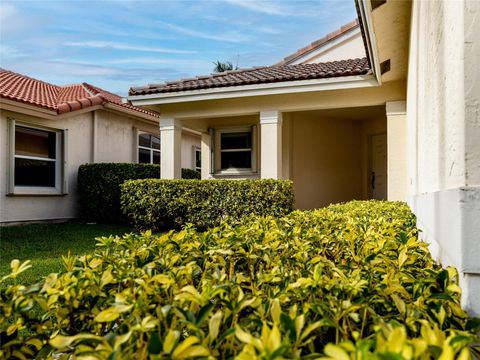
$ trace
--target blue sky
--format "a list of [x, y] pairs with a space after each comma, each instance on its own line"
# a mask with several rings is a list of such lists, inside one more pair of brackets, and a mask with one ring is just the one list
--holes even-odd
[[354, 0], [270, 1], [224, 0], [90, 1], [78, 0], [50, 1], [12, 1], [0, 0], [0, 67], [19, 72], [55, 84], [71, 84], [85, 81], [122, 95], [126, 94], [130, 86], [161, 82], [211, 73], [214, 60], [230, 61], [242, 68], [254, 66], [270, 65], [327, 33], [356, 18]]

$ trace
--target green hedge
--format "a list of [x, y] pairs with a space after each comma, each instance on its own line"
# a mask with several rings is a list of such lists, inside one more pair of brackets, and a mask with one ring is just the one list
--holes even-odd
[[189, 223], [201, 229], [217, 225], [225, 218], [240, 219], [244, 216], [251, 214], [260, 215], [283, 216], [292, 211], [294, 198], [292, 181], [286, 180], [168, 180], [148, 179], [144, 180], [127, 181], [122, 185], [121, 196], [122, 209], [136, 228], [158, 230], [166, 228], [177, 227]]
[[[0, 291], [0, 358], [62, 358], [129, 359], [134, 358], [173, 359], [200, 358], [239, 359], [337, 359], [346, 360], [467, 359], [480, 339], [475, 334], [479, 329], [478, 320], [470, 319], [461, 308], [457, 272], [452, 268], [442, 269], [431, 257], [425, 244], [419, 240], [414, 217], [405, 204], [372, 201], [348, 203], [310, 212], [294, 212], [284, 218], [256, 217], [235, 226], [226, 222], [205, 232], [197, 232], [192, 227], [156, 236], [148, 234], [98, 238], [96, 253], [76, 258], [64, 258], [66, 273], [49, 275], [43, 282], [33, 285], [11, 285]], [[1, 281], [8, 281], [27, 269], [30, 264], [13, 261], [11, 274]]]
[[95, 163], [80, 165], [78, 173], [78, 192], [81, 216], [88, 221], [107, 222], [125, 222], [126, 219], [120, 208], [120, 185], [127, 180], [138, 179], [159, 178], [160, 174], [160, 165], [129, 163]]
[[185, 168], [182, 168], [181, 173], [182, 173], [181, 177], [183, 178], [181, 179], [201, 179], [201, 175], [199, 171], [194, 170]]
[[[152, 164], [122, 163], [96, 163], [94, 164], [87, 164], [79, 166], [78, 177], [78, 191], [81, 216], [88, 221], [107, 222], [126, 222], [127, 220], [120, 208], [120, 185], [127, 180], [140, 179], [159, 178], [160, 174], [160, 166]], [[191, 179], [196, 179], [200, 178], [200, 174], [196, 171], [188, 169], [182, 169], [182, 178]]]

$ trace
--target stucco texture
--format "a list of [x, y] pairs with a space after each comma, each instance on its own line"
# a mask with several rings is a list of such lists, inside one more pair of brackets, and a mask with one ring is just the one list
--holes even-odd
[[[58, 119], [47, 119], [15, 112], [2, 110], [0, 120], [0, 164], [2, 170], [0, 174], [0, 222], [9, 222], [74, 218], [78, 216], [77, 201], [77, 177], [78, 167], [82, 164], [93, 162], [136, 162], [137, 135], [138, 131], [143, 131], [158, 134], [158, 124], [142, 121], [116, 113], [99, 110], [81, 113]], [[67, 162], [66, 169], [67, 190], [65, 194], [36, 196], [32, 195], [21, 195], [9, 194], [8, 188], [10, 147], [8, 132], [8, 119], [12, 119], [19, 123], [35, 125], [58, 130], [68, 130], [67, 141], [67, 148], [63, 158]]]
[[415, 1], [413, 6], [407, 102], [407, 117], [408, 201], [417, 216], [422, 238], [431, 244], [432, 253], [445, 265], [453, 265], [459, 269], [461, 285], [464, 292], [462, 299], [463, 305], [473, 314], [480, 315], [480, 270], [478, 258], [480, 251], [480, 105], [479, 65], [480, 53], [480, 3], [475, 1]]

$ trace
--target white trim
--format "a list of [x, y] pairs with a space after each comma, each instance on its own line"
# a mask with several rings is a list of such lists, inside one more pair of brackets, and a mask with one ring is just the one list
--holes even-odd
[[282, 116], [281, 112], [275, 110], [273, 111], [261, 111], [260, 114], [260, 123], [261, 125], [266, 124], [282, 124]]
[[178, 92], [141, 95], [134, 95], [127, 97], [133, 106], [139, 106], [174, 103], [207, 100], [244, 97], [253, 96], [308, 92], [355, 88], [372, 87], [379, 85], [374, 75], [370, 74], [363, 75], [349, 76], [320, 79], [303, 80], [262, 84], [233, 86], [205, 89]]
[[161, 143], [160, 145], [160, 149], [157, 149], [153, 147], [153, 143], [152, 138], [150, 138], [150, 145], [149, 147], [141, 145], [139, 140], [140, 136], [146, 134], [150, 136], [151, 137], [154, 137], [158, 139], [160, 144], [160, 137], [158, 136], [145, 131], [141, 131], [137, 129], [137, 136], [136, 134], [137, 144], [136, 149], [137, 161], [135, 162], [139, 163], [139, 149], [141, 149], [149, 151], [149, 153], [150, 159], [149, 164], [158, 164], [153, 161], [154, 157], [154, 153], [158, 153], [159, 156], [161, 156]]
[[[252, 175], [256, 173], [256, 163], [257, 149], [255, 132], [256, 126], [245, 126], [219, 127], [214, 129], [214, 160], [213, 175]], [[230, 152], [234, 151], [251, 152], [251, 168], [241, 168], [221, 169], [221, 156], [223, 152]], [[251, 133], [251, 148], [221, 150], [221, 134], [240, 133], [245, 133], [243, 132]]]
[[369, 0], [358, 0], [358, 16], [362, 19], [361, 24], [363, 27], [364, 32], [367, 51], [367, 56], [370, 61], [373, 73], [378, 85], [382, 85], [381, 76], [380, 64], [377, 46], [376, 42], [376, 38], [373, 25], [373, 21], [371, 3]]
[[57, 158], [48, 158], [33, 156], [18, 155], [14, 155], [15, 158], [25, 159], [36, 160], [51, 162], [56, 162], [57, 160]]
[[[67, 195], [67, 178], [66, 173], [67, 165], [66, 163], [67, 129], [63, 129], [53, 128], [21, 121], [19, 122], [12, 118], [10, 120], [9, 152], [9, 161], [10, 165], [9, 170], [9, 176], [8, 195]], [[15, 155], [15, 132], [17, 126], [51, 132], [55, 133], [55, 159], [31, 156]], [[25, 186], [15, 185], [15, 158], [21, 158], [45, 161], [55, 162], [55, 187], [31, 186]]]
[[386, 102], [386, 115], [388, 116], [401, 115], [406, 115], [406, 101], [389, 101], [391, 102]]
[[62, 159], [61, 157], [62, 164], [61, 168], [62, 172], [62, 194], [66, 195], [67, 193], [68, 195], [68, 129], [64, 129], [62, 133], [62, 155], [61, 153]]
[[159, 126], [161, 131], [175, 130], [178, 129], [182, 130], [182, 128], [179, 123], [179, 121], [174, 118], [163, 118], [160, 120], [160, 124]]
[[197, 171], [201, 171], [201, 166], [199, 167], [196, 166], [196, 153], [199, 152], [200, 154], [200, 164], [201, 162], [201, 148], [200, 146], [192, 145], [192, 169]]

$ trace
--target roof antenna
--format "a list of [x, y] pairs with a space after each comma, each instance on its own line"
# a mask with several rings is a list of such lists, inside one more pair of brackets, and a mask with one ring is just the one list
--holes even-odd
[[239, 68], [238, 64], [239, 66], [239, 55], [237, 52], [236, 61], [235, 70], [238, 70]]

